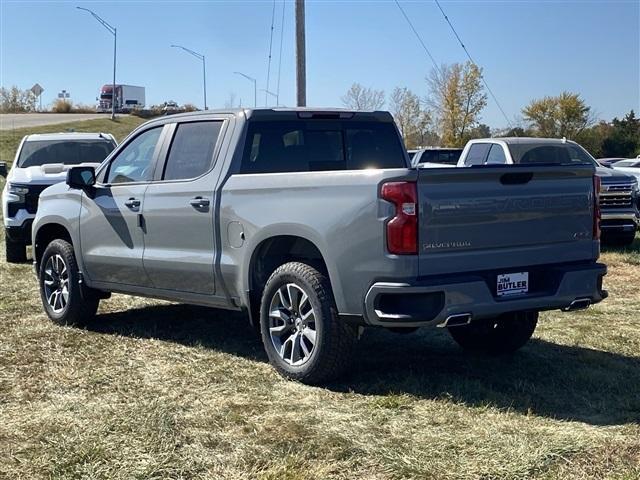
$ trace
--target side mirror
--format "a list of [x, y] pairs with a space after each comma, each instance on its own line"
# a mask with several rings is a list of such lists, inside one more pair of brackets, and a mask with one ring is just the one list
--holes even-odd
[[69, 187], [76, 189], [86, 189], [95, 185], [96, 180], [95, 177], [95, 171], [94, 167], [86, 166], [81, 166], [79, 167], [73, 167], [68, 170], [66, 182]]
[[6, 178], [8, 174], [8, 171], [6, 162], [0, 162], [0, 176], [4, 177]]

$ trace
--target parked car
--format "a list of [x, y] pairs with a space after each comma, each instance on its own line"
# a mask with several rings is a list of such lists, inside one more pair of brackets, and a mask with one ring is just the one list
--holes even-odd
[[103, 133], [55, 133], [53, 134], [36, 134], [25, 136], [18, 147], [11, 169], [7, 172], [6, 162], [0, 169], [0, 173], [7, 177], [2, 196], [2, 203], [5, 234], [6, 258], [7, 262], [22, 262], [26, 260], [26, 246], [31, 244], [31, 226], [36, 213], [40, 193], [46, 188], [58, 182], [64, 182], [69, 168], [74, 165], [85, 165], [98, 166], [116, 146], [116, 141], [112, 135]]
[[350, 365], [347, 357], [364, 327], [375, 326], [406, 332], [419, 327], [444, 327], [463, 348], [500, 353], [515, 351], [526, 343], [535, 330], [540, 310], [585, 308], [607, 297], [601, 283], [607, 267], [597, 262], [599, 252], [597, 195], [593, 164], [539, 165], [485, 169], [412, 169], [392, 116], [385, 112], [298, 109], [216, 110], [153, 119], [135, 130], [98, 169], [77, 166], [69, 171], [67, 182], [45, 189], [33, 228], [35, 260], [43, 306], [50, 319], [63, 325], [85, 322], [95, 314], [100, 299], [117, 292], [245, 311], [252, 323], [260, 328], [263, 344], [272, 365], [285, 377], [309, 383], [327, 382]]
[[597, 159], [597, 162], [603, 166], [608, 167], [613, 166], [611, 165], [615, 163], [622, 160], [626, 159], [622, 157], [617, 157], [613, 158], [601, 158]]
[[617, 171], [620, 171], [635, 177], [640, 181], [640, 158], [635, 159], [629, 159], [621, 160], [612, 164], [611, 167]]
[[606, 243], [628, 245], [633, 242], [640, 224], [640, 192], [637, 178], [619, 170], [601, 166], [588, 152], [577, 143], [562, 139], [532, 138], [494, 138], [473, 140], [467, 143], [457, 166], [499, 165], [512, 164], [532, 165], [541, 164], [566, 164], [587, 163], [596, 167], [596, 173], [601, 182], [599, 206], [601, 211], [602, 242]]
[[177, 103], [173, 101], [169, 101], [164, 103], [162, 110], [165, 115], [170, 114], [177, 113], [180, 109]]
[[415, 156], [412, 157], [412, 165], [425, 168], [455, 167], [463, 150], [462, 148], [431, 147], [427, 147], [418, 151]]

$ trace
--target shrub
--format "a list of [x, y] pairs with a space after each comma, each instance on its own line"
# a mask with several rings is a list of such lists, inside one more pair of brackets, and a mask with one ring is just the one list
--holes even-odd
[[18, 113], [31, 112], [36, 110], [36, 96], [29, 90], [20, 90], [18, 87], [14, 86], [10, 88], [0, 88], [0, 113]]
[[52, 107], [52, 112], [57, 113], [70, 113], [73, 109], [73, 103], [69, 100], [61, 99], [57, 99], [54, 103]]

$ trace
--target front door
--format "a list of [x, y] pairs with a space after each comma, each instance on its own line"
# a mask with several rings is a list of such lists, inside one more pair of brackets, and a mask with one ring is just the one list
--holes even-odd
[[168, 151], [163, 169], [158, 175], [157, 181], [149, 185], [145, 195], [144, 217], [145, 237], [144, 266], [155, 288], [210, 295], [215, 293], [214, 268], [215, 255], [214, 224], [214, 193], [217, 176], [214, 167], [223, 121], [219, 120], [185, 122], [177, 124]]
[[86, 274], [92, 282], [104, 282], [138, 286], [152, 286], [143, 266], [144, 237], [142, 212], [144, 207], [144, 194], [153, 176], [163, 126], [141, 132], [117, 152], [104, 171], [100, 173], [94, 191], [83, 194], [80, 224], [81, 248]]

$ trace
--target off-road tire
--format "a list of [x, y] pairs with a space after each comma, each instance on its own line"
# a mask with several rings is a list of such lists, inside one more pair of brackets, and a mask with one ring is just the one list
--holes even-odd
[[526, 344], [533, 334], [537, 325], [538, 317], [538, 312], [517, 312], [503, 315], [493, 319], [476, 321], [468, 325], [452, 327], [448, 329], [453, 339], [465, 350], [495, 354], [503, 354], [515, 352]]
[[[271, 365], [284, 377], [307, 384], [320, 384], [337, 378], [348, 364], [347, 360], [357, 340], [357, 328], [340, 320], [330, 284], [326, 276], [307, 264], [298, 262], [291, 262], [282, 265], [275, 270], [267, 281], [263, 291], [260, 309], [260, 325], [262, 340]], [[316, 342], [307, 361], [299, 367], [286, 362], [277, 351], [271, 337], [269, 312], [272, 300], [280, 288], [291, 283], [300, 287], [307, 296], [315, 314]]]
[[[60, 325], [77, 326], [85, 325], [95, 316], [100, 300], [100, 293], [80, 283], [80, 274], [72, 245], [64, 240], [58, 239], [51, 242], [44, 251], [39, 268], [39, 284], [41, 297], [44, 309], [50, 319], [55, 323]], [[64, 262], [68, 273], [68, 300], [62, 310], [58, 312], [50, 305], [45, 292], [45, 282], [47, 263], [49, 259], [58, 254]]]
[[26, 246], [24, 243], [11, 241], [5, 234], [5, 247], [6, 261], [9, 263], [23, 263], [27, 261], [26, 252]]

